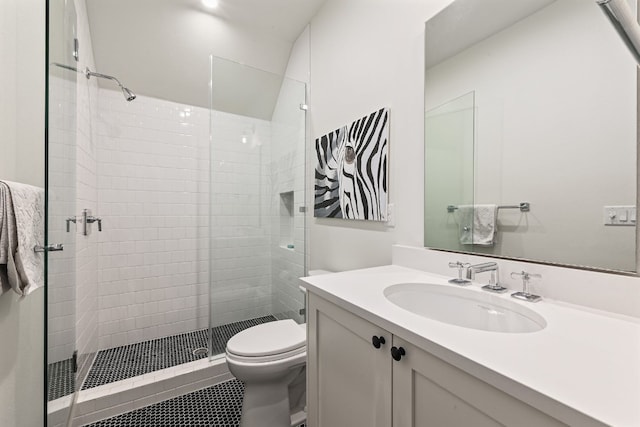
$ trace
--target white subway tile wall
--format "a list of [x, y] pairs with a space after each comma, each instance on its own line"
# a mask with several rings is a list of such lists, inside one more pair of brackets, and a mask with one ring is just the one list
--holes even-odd
[[[208, 327], [209, 281], [213, 282], [212, 317], [214, 326], [281, 312], [299, 312], [302, 295], [297, 288], [297, 277], [304, 275], [304, 214], [296, 214], [294, 251], [272, 246], [279, 229], [272, 224], [273, 207], [279, 196], [272, 184], [277, 179], [295, 190], [299, 201], [304, 187], [303, 153], [294, 155], [287, 143], [304, 134], [304, 128], [293, 133], [289, 125], [281, 125], [282, 142], [274, 146], [272, 134], [278, 126], [266, 121], [215, 111], [212, 116], [213, 130], [210, 168], [209, 110], [141, 96], [131, 103], [125, 102], [119, 92], [101, 89], [98, 121], [95, 127], [98, 137], [98, 208], [93, 214], [103, 219], [103, 232], [99, 234], [98, 269], [100, 348], [109, 348]], [[290, 299], [274, 307], [275, 295], [283, 284], [289, 286]], [[288, 270], [271, 273], [273, 269], [282, 267]], [[289, 177], [294, 173], [300, 174], [298, 181]], [[271, 255], [285, 257], [274, 262]], [[279, 159], [275, 170], [272, 158]], [[276, 147], [285, 154], [273, 153]], [[303, 138], [296, 148], [303, 147]]]
[[141, 96], [132, 102], [126, 102], [120, 92], [100, 89], [97, 130], [98, 138], [98, 207], [94, 215], [103, 218], [103, 231], [98, 234], [98, 301], [100, 331], [99, 348], [109, 348], [208, 327], [208, 161], [202, 160], [208, 158], [209, 110]]

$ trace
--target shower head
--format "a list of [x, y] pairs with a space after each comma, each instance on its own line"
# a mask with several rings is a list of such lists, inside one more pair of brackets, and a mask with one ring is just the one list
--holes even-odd
[[126, 100], [130, 102], [137, 98], [135, 93], [134, 93], [129, 89], [123, 86], [121, 88]]
[[597, 0], [596, 2], [601, 9], [610, 21], [621, 38], [640, 66], [640, 27], [635, 17], [633, 12], [625, 0]]
[[93, 76], [94, 77], [102, 78], [110, 80], [115, 81], [120, 88], [124, 95], [126, 100], [130, 102], [136, 99], [136, 95], [131, 90], [127, 88], [116, 78], [112, 76], [91, 71], [88, 67], [86, 67], [84, 73], [87, 79]]

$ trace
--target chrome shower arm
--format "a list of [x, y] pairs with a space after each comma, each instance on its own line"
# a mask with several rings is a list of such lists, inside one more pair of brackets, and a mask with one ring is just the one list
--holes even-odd
[[102, 78], [110, 80], [115, 81], [120, 88], [124, 95], [127, 101], [131, 101], [135, 99], [136, 95], [131, 90], [126, 87], [116, 78], [112, 76], [92, 71], [87, 67], [84, 71], [86, 78], [89, 79], [93, 76], [94, 77]]
[[120, 86], [118, 87], [124, 88], [124, 87], [120, 81], [115, 77], [108, 75], [91, 71], [88, 67], [84, 69], [84, 73], [87, 79], [90, 79], [91, 76], [95, 77], [107, 79], [114, 81]]

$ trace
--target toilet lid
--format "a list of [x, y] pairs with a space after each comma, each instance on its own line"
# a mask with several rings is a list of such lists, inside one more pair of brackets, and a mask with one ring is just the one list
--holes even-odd
[[240, 356], [259, 357], [280, 354], [302, 348], [306, 345], [306, 331], [302, 328], [292, 319], [270, 322], [251, 327], [233, 336], [227, 343], [227, 352]]

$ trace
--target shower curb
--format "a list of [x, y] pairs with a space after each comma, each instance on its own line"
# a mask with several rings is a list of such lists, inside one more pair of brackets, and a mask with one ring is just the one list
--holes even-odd
[[210, 361], [203, 359], [96, 387], [80, 391], [74, 408], [73, 427], [81, 426], [99, 421], [185, 394], [215, 385], [234, 378], [229, 372], [224, 357]]

